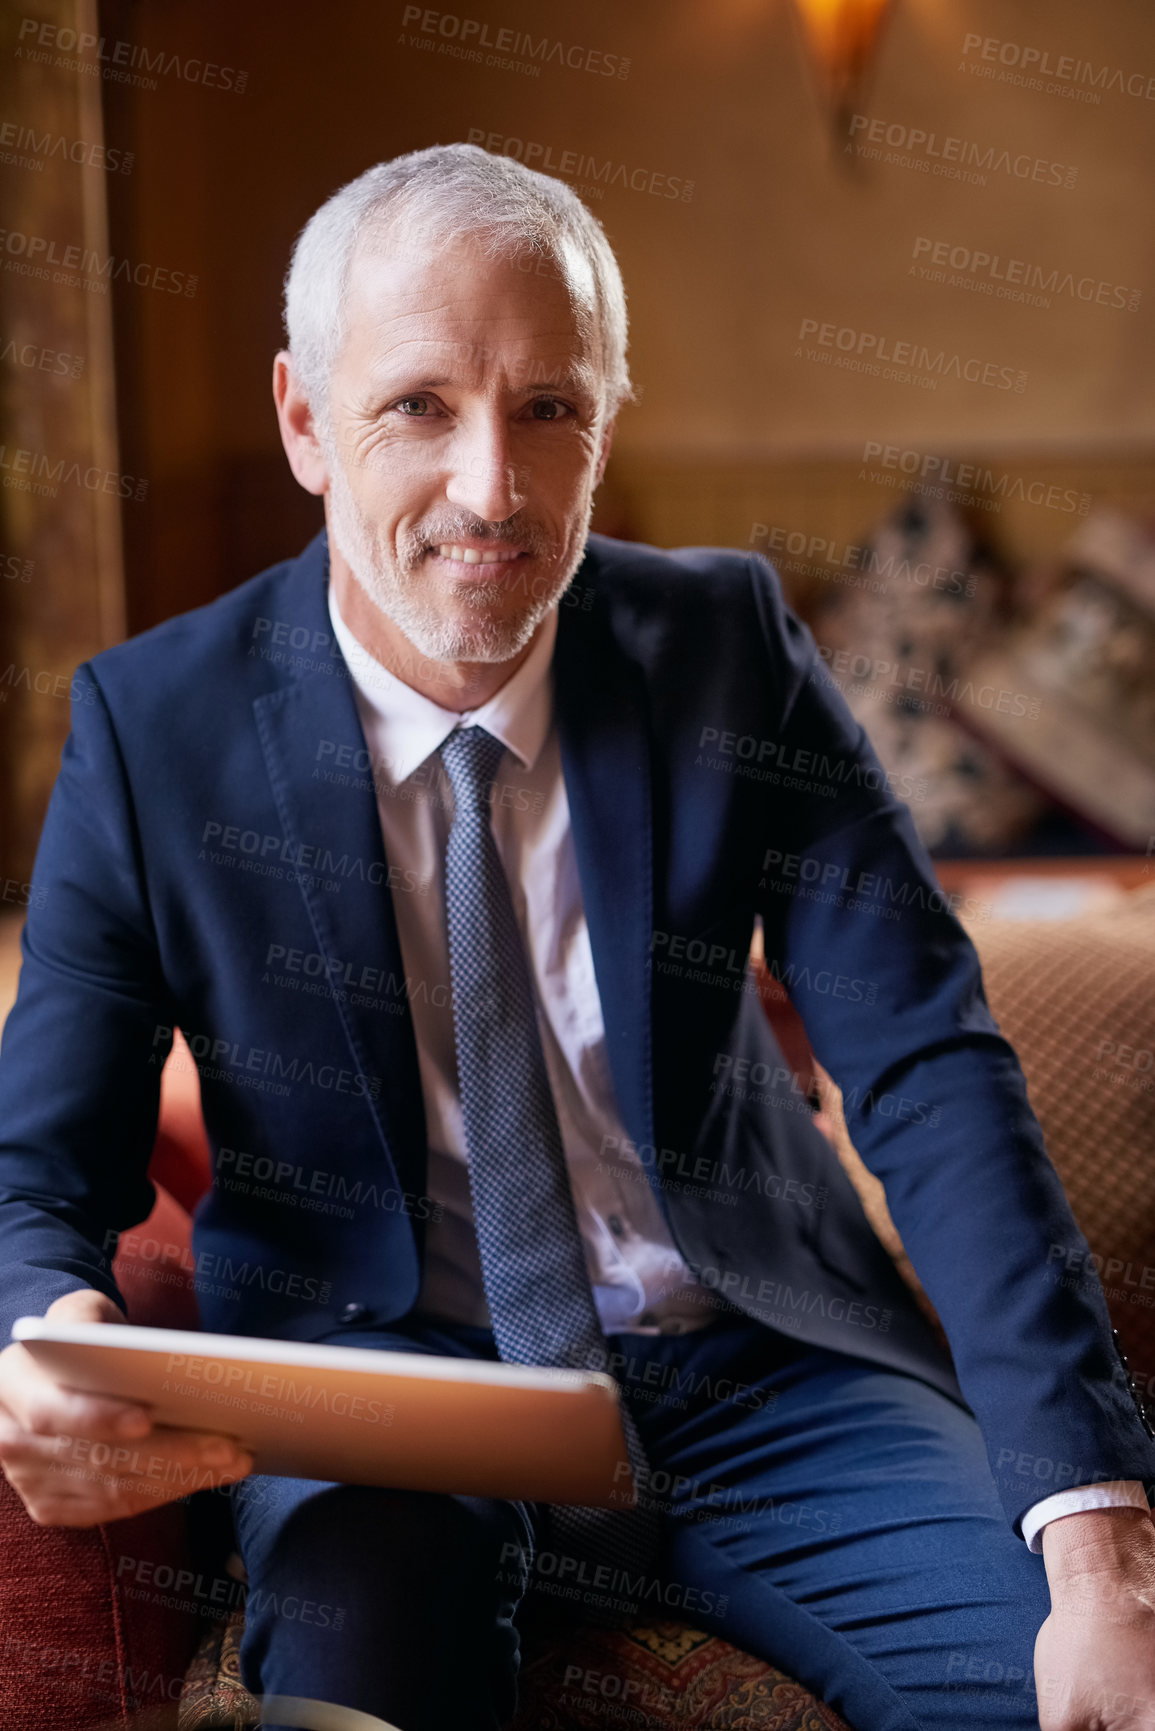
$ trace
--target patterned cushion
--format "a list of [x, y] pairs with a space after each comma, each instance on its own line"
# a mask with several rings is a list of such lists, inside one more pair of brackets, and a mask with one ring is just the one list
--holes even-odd
[[[712, 1636], [677, 1623], [641, 1622], [615, 1631], [563, 1625], [540, 1631], [529, 1641], [522, 1671], [522, 1701], [514, 1731], [604, 1731], [608, 1720], [657, 1727], [665, 1724], [692, 1731], [848, 1731], [843, 1720], [780, 1671]], [[239, 1648], [244, 1613], [239, 1610], [208, 1632], [188, 1673], [180, 1707], [179, 1731], [244, 1731], [259, 1724], [258, 1704], [240, 1683]]]
[[[1048, 1150], [1102, 1276], [1108, 1307], [1148, 1406], [1155, 1407], [1155, 1061], [1155, 883], [1099, 910], [1066, 921], [975, 919], [968, 928], [978, 950], [991, 1009], [1020, 1059]], [[928, 1306], [887, 1211], [881, 1185], [865, 1167], [849, 1142], [837, 1088], [821, 1073], [824, 1121], [875, 1230], [924, 1304]], [[1086, 1272], [1072, 1247], [1054, 1246], [1053, 1278], [1079, 1280]]]
[[622, 1630], [564, 1626], [529, 1641], [522, 1677], [522, 1702], [514, 1731], [604, 1731], [608, 1723], [678, 1727], [678, 1731], [707, 1727], [715, 1731], [846, 1731], [844, 1721], [781, 1671], [713, 1636], [675, 1622], [638, 1622]]
[[240, 1680], [240, 1643], [244, 1623], [243, 1610], [234, 1610], [227, 1619], [217, 1622], [205, 1634], [187, 1673], [180, 1701], [178, 1731], [240, 1731], [259, 1724], [259, 1707], [254, 1697], [245, 1690]]
[[[991, 920], [974, 924], [970, 930], [981, 957], [992, 1010], [1021, 1059], [1047, 1146], [1093, 1255], [1101, 1260], [1102, 1280], [1113, 1321], [1150, 1404], [1155, 1393], [1155, 887], [1131, 892], [1105, 908], [1064, 922]], [[1081, 1279], [1078, 1259], [1059, 1260], [1057, 1245], [1052, 1271], [1057, 1279]]]

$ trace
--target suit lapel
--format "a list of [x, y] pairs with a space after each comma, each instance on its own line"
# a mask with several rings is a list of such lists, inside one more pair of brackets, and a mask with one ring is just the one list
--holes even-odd
[[[556, 718], [580, 882], [604, 1024], [608, 1057], [621, 1119], [635, 1145], [653, 1145], [652, 1038], [650, 958], [652, 914], [652, 827], [648, 715], [641, 669], [624, 655], [599, 607], [586, 615], [562, 603], [554, 661]], [[646, 1168], [657, 1191], [652, 1161]]]
[[[338, 651], [330, 664], [255, 700], [253, 708], [267, 771], [285, 838], [285, 857], [297, 863], [299, 885], [320, 951], [337, 979], [347, 963], [380, 967], [383, 985], [371, 994], [348, 993], [332, 1001], [359, 1072], [381, 1082], [368, 1093], [369, 1108], [402, 1188], [421, 1193], [425, 1188], [426, 1132], [417, 1054], [386, 856], [371, 777], [326, 778], [325, 762], [355, 762], [366, 746], [351, 686]], [[326, 582], [306, 554], [312, 580], [296, 592], [294, 610], [311, 634], [329, 630]], [[354, 1005], [353, 996], [388, 1000], [390, 1011]], [[325, 880], [339, 882], [340, 890], [324, 889]]]

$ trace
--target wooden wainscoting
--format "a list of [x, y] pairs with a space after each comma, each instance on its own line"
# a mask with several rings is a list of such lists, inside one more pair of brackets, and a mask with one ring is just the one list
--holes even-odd
[[[868, 461], [823, 457], [732, 462], [652, 459], [620, 450], [612, 461], [595, 526], [665, 547], [704, 544], [765, 551], [779, 569], [791, 600], [802, 607], [846, 567], [847, 549], [862, 545], [872, 526], [915, 487], [943, 487], [937, 469], [925, 477], [902, 470], [902, 446], [888, 464], [881, 456]], [[967, 482], [942, 489], [1013, 567], [1054, 558], [1095, 505], [1111, 504], [1145, 517], [1155, 512], [1155, 450], [1117, 455], [949, 453], [940, 458]], [[919, 451], [917, 467], [939, 460], [939, 453]]]

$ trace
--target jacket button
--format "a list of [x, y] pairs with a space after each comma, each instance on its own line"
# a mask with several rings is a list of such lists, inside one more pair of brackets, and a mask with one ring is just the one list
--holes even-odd
[[363, 1303], [352, 1302], [345, 1305], [339, 1313], [339, 1320], [343, 1323], [353, 1323], [366, 1313], [366, 1307]]

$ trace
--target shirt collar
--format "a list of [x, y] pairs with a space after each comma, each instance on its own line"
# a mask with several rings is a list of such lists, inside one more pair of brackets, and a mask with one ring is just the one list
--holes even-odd
[[477, 724], [502, 742], [528, 770], [532, 768], [547, 738], [552, 721], [553, 699], [551, 668], [558, 618], [557, 606], [552, 607], [541, 624], [528, 657], [491, 698], [475, 710], [462, 713], [444, 708], [396, 677], [364, 648], [339, 615], [331, 581], [328, 588], [328, 607], [333, 630], [357, 694], [377, 721], [377, 741], [385, 769], [396, 786], [405, 780], [439, 748], [454, 729]]

